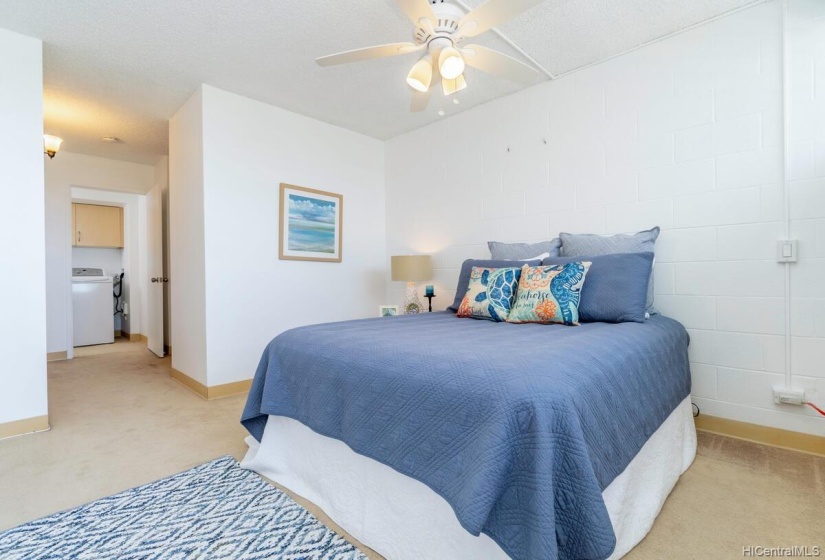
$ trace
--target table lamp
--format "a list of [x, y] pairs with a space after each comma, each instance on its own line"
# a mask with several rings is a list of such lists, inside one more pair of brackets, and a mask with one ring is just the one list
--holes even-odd
[[404, 256], [391, 256], [391, 273], [393, 281], [403, 281], [407, 282], [404, 303], [403, 307], [406, 314], [411, 314], [423, 312], [423, 306], [417, 292], [416, 286], [416, 282], [429, 280], [432, 276], [432, 268], [431, 257], [428, 255], [404, 255]]

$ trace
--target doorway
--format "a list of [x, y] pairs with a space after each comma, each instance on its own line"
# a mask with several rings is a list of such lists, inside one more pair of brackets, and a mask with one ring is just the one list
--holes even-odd
[[162, 200], [158, 186], [145, 195], [71, 186], [72, 223], [70, 257], [72, 280], [71, 317], [69, 321], [71, 357], [92, 355], [148, 348], [160, 357], [165, 356], [163, 338], [163, 287], [164, 281], [162, 255]]

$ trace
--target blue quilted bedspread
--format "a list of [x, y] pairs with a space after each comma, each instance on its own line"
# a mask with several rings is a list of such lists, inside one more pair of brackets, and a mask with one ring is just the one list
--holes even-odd
[[463, 527], [472, 534], [487, 533], [514, 559], [601, 559], [610, 556], [616, 541], [601, 492], [621, 473], [652, 434], [690, 391], [687, 333], [678, 322], [656, 315], [644, 323], [592, 323], [574, 327], [503, 323], [459, 318], [448, 312], [315, 325], [287, 331], [269, 343], [258, 368], [241, 422], [260, 441], [269, 414], [294, 418], [319, 433], [343, 441], [354, 449], [428, 485], [450, 503]]

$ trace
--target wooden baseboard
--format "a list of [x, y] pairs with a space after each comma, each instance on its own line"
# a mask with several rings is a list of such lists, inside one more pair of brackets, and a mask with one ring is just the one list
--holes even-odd
[[171, 377], [206, 400], [208, 400], [208, 389], [205, 385], [174, 368], [171, 368]]
[[198, 381], [178, 370], [171, 368], [171, 377], [206, 400], [211, 400], [243, 393], [248, 392], [251, 387], [252, 379], [220, 385], [207, 387]]
[[712, 433], [772, 446], [816, 455], [825, 456], [825, 437], [758, 425], [705, 415], [701, 415], [695, 418], [696, 429]]
[[126, 331], [121, 331], [121, 338], [127, 338], [130, 342], [147, 341], [148, 343], [148, 338], [144, 335], [137, 333], [133, 334]]
[[47, 415], [37, 417], [29, 418], [0, 424], [0, 439], [8, 438], [22, 435], [32, 433], [45, 431], [50, 429]]
[[118, 338], [123, 336], [123, 334], [121, 330], [115, 330], [114, 333], [115, 338]]
[[210, 400], [249, 392], [252, 384], [252, 379], [208, 387], [208, 399]]
[[68, 351], [62, 351], [60, 352], [55, 352], [47, 353], [47, 362], [61, 361], [68, 360]]

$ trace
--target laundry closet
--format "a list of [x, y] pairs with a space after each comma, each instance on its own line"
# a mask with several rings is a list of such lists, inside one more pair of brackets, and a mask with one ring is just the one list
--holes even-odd
[[124, 208], [120, 206], [72, 202], [72, 272], [73, 338], [75, 347], [114, 343], [115, 338], [124, 332], [124, 317], [128, 317], [128, 306], [124, 294], [126, 265], [124, 252]]

